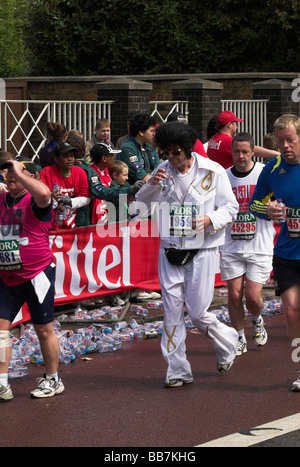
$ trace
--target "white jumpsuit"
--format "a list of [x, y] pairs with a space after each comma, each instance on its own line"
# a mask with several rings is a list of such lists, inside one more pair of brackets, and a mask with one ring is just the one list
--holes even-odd
[[[172, 379], [193, 380], [192, 371], [186, 356], [186, 331], [184, 319], [184, 302], [190, 318], [195, 326], [209, 338], [215, 350], [217, 362], [221, 364], [229, 363], [235, 358], [238, 335], [233, 328], [219, 321], [208, 309], [213, 298], [215, 278], [219, 259], [218, 246], [224, 242], [225, 227], [234, 220], [238, 211], [238, 206], [225, 171], [220, 165], [195, 153], [191, 153], [195, 160], [191, 178], [186, 177], [186, 186], [176, 168], [172, 167], [172, 176], [166, 188], [147, 182], [136, 195], [141, 215], [156, 209], [161, 241], [158, 269], [164, 307], [164, 327], [161, 343], [162, 353], [168, 365], [166, 382]], [[212, 223], [204, 233], [195, 235], [189, 229], [191, 219], [188, 214], [190, 206], [197, 206], [197, 213], [209, 215]], [[170, 264], [165, 254], [165, 248], [175, 248], [181, 250], [198, 249], [197, 253], [192, 260], [183, 266]], [[169, 162], [164, 162], [158, 167], [163, 167]], [[176, 230], [175, 225], [182, 226]]]

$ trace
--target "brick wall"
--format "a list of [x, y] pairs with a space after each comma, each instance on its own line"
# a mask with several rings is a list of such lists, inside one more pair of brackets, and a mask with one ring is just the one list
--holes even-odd
[[[198, 131], [200, 137], [205, 140], [206, 126], [209, 118], [221, 110], [221, 99], [239, 99], [243, 100], [257, 98], [270, 98], [270, 110], [268, 118], [269, 128], [276, 117], [287, 110], [298, 112], [298, 106], [290, 102], [293, 89], [291, 85], [294, 78], [300, 77], [299, 73], [229, 73], [227, 74], [159, 75], [111, 76], [57, 77], [33, 77], [7, 78], [7, 82], [13, 83], [26, 82], [28, 90], [28, 98], [32, 100], [115, 100], [112, 110], [112, 140], [116, 142], [117, 138], [127, 132], [126, 120], [128, 111], [133, 110], [149, 111], [149, 101], [189, 100], [189, 121]], [[105, 87], [105, 83], [111, 83], [114, 79], [119, 83], [133, 81], [147, 85], [147, 89], [135, 88], [122, 89], [122, 85], [116, 89]], [[221, 89], [217, 92], [207, 87], [201, 90], [188, 85], [197, 81], [215, 82]], [[260, 90], [258, 84], [273, 81], [283, 82], [283, 89], [279, 92], [271, 87], [268, 92], [265, 88]], [[176, 88], [176, 83], [186, 82], [185, 91]], [[279, 99], [278, 105], [276, 105], [276, 99]]]

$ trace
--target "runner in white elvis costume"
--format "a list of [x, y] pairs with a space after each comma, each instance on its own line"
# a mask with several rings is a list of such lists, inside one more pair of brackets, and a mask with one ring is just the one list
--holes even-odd
[[[210, 339], [215, 351], [219, 371], [223, 372], [229, 369], [236, 355], [237, 333], [233, 328], [219, 321], [208, 309], [213, 298], [215, 278], [219, 263], [219, 246], [224, 242], [226, 226], [234, 220], [238, 211], [238, 206], [225, 171], [220, 165], [195, 153], [190, 153], [196, 133], [191, 126], [179, 122], [173, 122], [159, 125], [156, 132], [157, 144], [163, 149], [168, 161], [164, 161], [153, 173], [151, 178], [136, 195], [142, 214], [143, 206], [147, 205], [148, 213], [156, 206], [161, 240], [158, 269], [164, 307], [164, 328], [161, 343], [162, 353], [168, 365], [166, 380], [166, 387], [176, 387], [193, 381], [192, 370], [186, 356], [186, 331], [184, 319], [184, 302], [192, 323]], [[171, 264], [166, 255], [166, 250], [171, 248], [173, 253], [196, 253], [191, 260], [181, 265]], [[165, 170], [170, 165], [171, 175], [165, 186], [161, 185], [165, 177]], [[192, 229], [192, 213], [197, 210], [196, 230]]]

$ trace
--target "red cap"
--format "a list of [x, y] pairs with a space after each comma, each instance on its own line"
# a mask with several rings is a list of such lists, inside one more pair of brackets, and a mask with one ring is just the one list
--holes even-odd
[[237, 121], [238, 122], [243, 122], [244, 120], [237, 118], [235, 114], [233, 112], [229, 111], [224, 111], [220, 113], [217, 118], [217, 122], [222, 125], [226, 125], [228, 123]]

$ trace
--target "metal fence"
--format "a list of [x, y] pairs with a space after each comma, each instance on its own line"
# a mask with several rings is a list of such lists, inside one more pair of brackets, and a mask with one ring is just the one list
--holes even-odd
[[255, 145], [259, 146], [263, 146], [263, 138], [267, 131], [267, 107], [268, 99], [265, 100], [222, 100], [222, 110], [229, 110], [233, 112], [237, 117], [243, 119], [245, 122], [238, 122], [238, 131], [243, 131], [248, 132], [254, 137]]
[[[1, 148], [17, 154], [21, 154], [35, 160], [40, 149], [44, 146], [46, 139], [46, 125], [48, 121], [56, 121], [62, 123], [69, 129], [77, 129], [82, 133], [85, 140], [89, 140], [93, 132], [98, 118], [106, 118], [111, 122], [111, 116], [113, 101], [54, 101], [20, 100], [0, 100], [0, 142]], [[267, 100], [221, 100], [222, 110], [230, 110], [245, 121], [238, 124], [239, 131], [247, 131], [253, 135], [256, 145], [263, 145], [263, 137], [267, 131]], [[173, 111], [180, 111], [188, 121], [189, 109], [189, 101], [150, 101], [151, 113], [164, 123]]]
[[150, 101], [149, 103], [153, 110], [151, 111], [151, 115], [154, 116], [160, 120], [160, 124], [166, 122], [169, 115], [174, 112], [181, 112], [188, 122], [189, 106], [189, 101]]
[[44, 146], [46, 139], [46, 124], [48, 121], [59, 122], [63, 124], [69, 129], [78, 129], [83, 135], [84, 139], [90, 139], [91, 135], [93, 134], [97, 119], [104, 118], [111, 120], [111, 107], [114, 101], [65, 101], [9, 100], [0, 100], [0, 138], [1, 148], [19, 154], [28, 155], [33, 161], [37, 157], [39, 150]]

